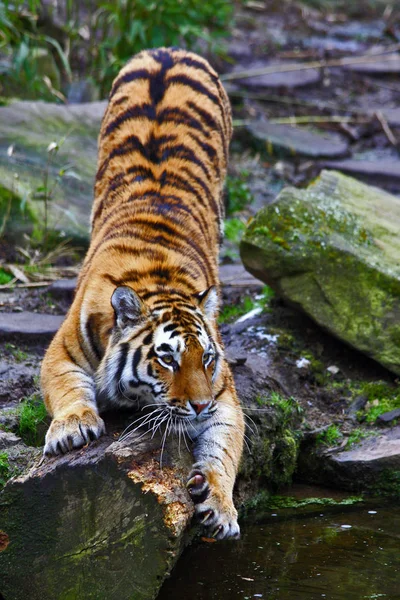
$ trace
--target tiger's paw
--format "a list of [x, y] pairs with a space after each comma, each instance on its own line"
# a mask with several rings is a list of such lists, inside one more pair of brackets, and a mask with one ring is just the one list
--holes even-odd
[[237, 512], [230, 498], [227, 498], [213, 490], [210, 485], [205, 474], [198, 469], [194, 469], [190, 475], [187, 484], [188, 491], [195, 505], [195, 513], [197, 518], [206, 530], [206, 535], [219, 540], [231, 538], [234, 539], [239, 539], [240, 535], [240, 528], [237, 521]]
[[45, 438], [44, 455], [51, 456], [68, 452], [76, 448], [79, 448], [100, 437], [105, 431], [105, 426], [103, 421], [93, 409], [86, 407], [79, 414], [73, 413], [61, 419], [53, 419]]

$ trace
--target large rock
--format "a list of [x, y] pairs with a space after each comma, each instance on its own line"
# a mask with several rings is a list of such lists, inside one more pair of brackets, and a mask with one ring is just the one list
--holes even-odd
[[282, 190], [275, 203], [262, 209], [250, 224], [242, 240], [241, 253], [245, 267], [253, 274], [271, 285], [284, 298], [301, 309], [322, 326], [341, 339], [370, 356], [395, 373], [400, 375], [400, 237], [400, 199], [376, 188], [368, 186], [334, 171], [323, 171], [319, 179], [306, 190], [299, 190], [289, 187]]
[[331, 486], [337, 486], [341, 489], [346, 489], [358, 493], [368, 492], [378, 495], [391, 496], [398, 499], [400, 492], [400, 426], [396, 426], [391, 429], [379, 433], [370, 431], [370, 437], [351, 448], [328, 448], [315, 444], [305, 438], [302, 445], [297, 472], [300, 479], [305, 479], [310, 482]]
[[[0, 108], [0, 224], [8, 208], [10, 196], [13, 204], [12, 217], [8, 220], [6, 230], [8, 234], [19, 234], [32, 228], [32, 219], [42, 223], [43, 207], [43, 196], [47, 178], [47, 187], [50, 194], [49, 207], [50, 213], [49, 222], [50, 228], [56, 228], [75, 238], [88, 239], [89, 222], [97, 160], [97, 138], [106, 103], [98, 102], [76, 105], [59, 105], [42, 102], [19, 101]], [[18, 208], [21, 203], [25, 206], [25, 220], [19, 217]], [[59, 149], [50, 154], [48, 148], [53, 142], [59, 145]]]

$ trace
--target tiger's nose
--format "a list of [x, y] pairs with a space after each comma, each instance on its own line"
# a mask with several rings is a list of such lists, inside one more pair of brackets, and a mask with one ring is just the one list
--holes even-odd
[[204, 409], [205, 409], [210, 405], [210, 401], [202, 402], [203, 403], [198, 402], [194, 402], [190, 401], [190, 405], [192, 406], [198, 416]]

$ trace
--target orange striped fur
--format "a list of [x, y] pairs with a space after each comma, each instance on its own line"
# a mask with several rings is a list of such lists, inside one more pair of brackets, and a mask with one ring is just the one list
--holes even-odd
[[223, 220], [222, 188], [226, 172], [228, 148], [232, 130], [229, 101], [216, 73], [203, 58], [183, 50], [163, 49], [141, 52], [129, 62], [114, 81], [99, 138], [99, 154], [92, 219], [91, 243], [79, 278], [75, 299], [63, 324], [47, 351], [42, 368], [42, 387], [46, 405], [53, 419], [46, 437], [45, 453], [50, 455], [68, 451], [100, 436], [105, 428], [99, 412], [111, 407], [149, 405], [151, 411], [144, 420], [154, 430], [166, 426], [166, 435], [174, 429], [184, 434], [189, 428], [195, 462], [188, 480], [188, 488], [196, 507], [196, 511], [209, 533], [217, 538], [238, 537], [237, 513], [232, 500], [232, 492], [243, 444], [243, 417], [216, 324], [218, 308], [218, 252]]

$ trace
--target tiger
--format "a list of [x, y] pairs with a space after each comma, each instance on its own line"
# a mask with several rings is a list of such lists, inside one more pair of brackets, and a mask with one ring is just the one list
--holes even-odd
[[44, 454], [50, 456], [68, 452], [100, 437], [106, 430], [100, 413], [110, 409], [152, 405], [160, 422], [167, 420], [172, 430], [190, 426], [193, 462], [187, 481], [187, 489], [193, 501], [195, 513], [208, 535], [216, 539], [239, 538], [238, 514], [233, 502], [233, 489], [243, 449], [244, 418], [217, 324], [220, 296], [218, 276], [218, 256], [224, 217], [223, 187], [226, 174], [232, 122], [229, 100], [216, 72], [205, 59], [192, 52], [174, 47], [143, 51], [132, 58], [114, 80], [101, 126], [98, 143], [98, 161], [91, 220], [91, 240], [79, 277], [70, 310], [47, 350], [41, 367], [41, 385], [45, 404], [52, 420], [45, 439]]

